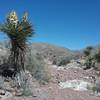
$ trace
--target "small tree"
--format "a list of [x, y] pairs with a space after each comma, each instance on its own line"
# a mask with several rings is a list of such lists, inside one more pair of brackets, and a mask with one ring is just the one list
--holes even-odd
[[100, 51], [98, 51], [94, 56], [95, 60], [99, 63], [100, 63]]
[[32, 36], [34, 33], [34, 29], [33, 31], [32, 26], [27, 19], [27, 13], [24, 13], [23, 17], [21, 18], [23, 19], [18, 20], [17, 16], [15, 11], [11, 11], [13, 12], [10, 12], [7, 16], [5, 23], [3, 23], [0, 27], [0, 31], [4, 32], [9, 38], [11, 43], [11, 47], [10, 51], [11, 51], [10, 55], [8, 59], [8, 63], [12, 65], [16, 70], [18, 72], [20, 72], [20, 70], [25, 70], [25, 63], [24, 65], [25, 61], [25, 56], [27, 45], [26, 43], [29, 37], [33, 37]]
[[86, 67], [83, 69], [87, 70], [85, 69], [91, 69], [89, 68], [94, 67], [94, 64], [93, 57], [91, 57], [91, 52], [93, 48], [92, 46], [88, 46], [84, 51], [85, 58], [86, 56], [85, 63]]
[[86, 57], [90, 55], [91, 54], [91, 50], [94, 48], [92, 46], [88, 46], [84, 51], [84, 53]]

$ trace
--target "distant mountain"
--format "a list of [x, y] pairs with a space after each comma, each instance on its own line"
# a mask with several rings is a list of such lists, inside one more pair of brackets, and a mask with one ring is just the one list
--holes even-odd
[[69, 49], [62, 47], [50, 44], [46, 43], [40, 43], [42, 42], [34, 43], [36, 42], [32, 43], [32, 49], [36, 51], [41, 54], [44, 58], [48, 59], [53, 62], [53, 61], [57, 62], [61, 59], [66, 58], [67, 59], [71, 59], [75, 57], [76, 56], [76, 52], [73, 51]]
[[[62, 47], [55, 45], [47, 43], [38, 42], [34, 42], [29, 46], [31, 47], [31, 51], [34, 53], [40, 54], [46, 59], [48, 59], [52, 61], [62, 59], [60, 58], [65, 58], [65, 57], [69, 59], [70, 57], [70, 59], [77, 58], [83, 55], [83, 53], [84, 49], [82, 49], [78, 51], [74, 51], [67, 48]], [[9, 55], [9, 42], [0, 42], [0, 59], [6, 55]], [[100, 50], [100, 45], [95, 45], [97, 46], [93, 46], [92, 54], [93, 52], [93, 54], [99, 50]]]
[[39, 52], [44, 54], [45, 53], [47, 55], [52, 55], [52, 53], [56, 55], [63, 56], [64, 55], [68, 55], [72, 54], [73, 56], [74, 52], [75, 51], [70, 50], [70, 49], [58, 46], [51, 44], [38, 42], [34, 42], [33, 44], [32, 42], [32, 48], [38, 51]]

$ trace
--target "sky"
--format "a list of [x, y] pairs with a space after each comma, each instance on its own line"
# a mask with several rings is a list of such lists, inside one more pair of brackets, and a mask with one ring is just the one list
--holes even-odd
[[[3, 23], [5, 20], [7, 13], [13, 10], [15, 10], [17, 13], [18, 17], [21, 17], [24, 11], [27, 11], [29, 14], [29, 20], [33, 25], [34, 30], [35, 28], [35, 34], [31, 39], [31, 41], [36, 42], [48, 42], [48, 43], [57, 45], [65, 47], [74, 50], [83, 48], [87, 46], [100, 44], [100, 0], [0, 0], [0, 23]], [[0, 39], [1, 41], [7, 39], [7, 37], [1, 33], [0, 34]]]

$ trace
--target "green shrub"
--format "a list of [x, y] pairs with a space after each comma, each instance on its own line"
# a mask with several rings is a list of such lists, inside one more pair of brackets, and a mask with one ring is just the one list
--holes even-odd
[[86, 57], [90, 55], [91, 54], [91, 50], [94, 48], [92, 46], [88, 46], [84, 51], [84, 53]]
[[90, 55], [90, 51], [86, 50], [84, 50], [84, 52], [85, 56], [89, 56]]
[[68, 64], [68, 62], [69, 64], [71, 59], [68, 57], [64, 57], [60, 59], [58, 65], [59, 66], [64, 66]]
[[53, 63], [52, 64], [59, 66], [65, 66], [69, 63], [70, 63], [71, 60], [75, 58], [74, 56], [70, 56], [64, 57], [66, 56], [63, 56], [53, 59]]
[[100, 62], [95, 62], [95, 70], [100, 71]]
[[95, 60], [98, 62], [100, 62], [100, 51], [98, 51], [94, 56]]
[[86, 47], [86, 49], [90, 51], [94, 48], [92, 46], [90, 46]]
[[87, 67], [83, 69], [88, 69], [94, 67], [95, 63], [93, 59], [93, 57], [89, 56], [86, 60], [84, 65]]

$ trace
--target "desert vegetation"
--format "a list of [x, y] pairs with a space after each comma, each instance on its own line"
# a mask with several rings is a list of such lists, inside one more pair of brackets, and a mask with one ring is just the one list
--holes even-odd
[[[10, 55], [8, 58], [7, 64], [8, 63], [9, 63], [15, 71], [16, 72], [20, 72], [20, 70], [25, 70], [25, 64], [24, 66], [25, 60], [25, 54], [27, 46], [26, 42], [28, 38], [32, 36], [34, 33], [33, 28], [32, 30], [32, 25], [28, 22], [27, 17], [27, 13], [24, 13], [24, 14], [21, 20], [18, 19], [15, 11], [11, 11], [13, 12], [10, 12], [7, 16], [5, 23], [3, 23], [0, 27], [0, 31], [4, 32], [9, 38], [10, 40], [11, 45], [10, 52], [11, 50]], [[8, 69], [7, 67], [6, 71]]]
[[[5, 23], [1, 24], [0, 27], [0, 31], [4, 33], [8, 36], [9, 40], [10, 41], [6, 42], [0, 43], [0, 95], [8, 96], [7, 92], [8, 93], [13, 97], [21, 97], [21, 100], [24, 98], [22, 97], [28, 98], [26, 97], [31, 97], [31, 99], [35, 98], [38, 100], [52, 100], [55, 98], [61, 98], [56, 100], [67, 100], [66, 95], [69, 99], [69, 95], [72, 99], [72, 92], [76, 94], [77, 94], [78, 91], [87, 91], [90, 93], [91, 89], [94, 96], [93, 99], [94, 100], [95, 96], [99, 96], [100, 92], [100, 49], [96, 50], [95, 49], [96, 47], [89, 46], [85, 49], [81, 51], [75, 51], [62, 47], [60, 47], [46, 43], [28, 43], [28, 39], [34, 35], [34, 30], [31, 23], [28, 20], [27, 12], [26, 14], [25, 12], [21, 19], [18, 19], [17, 15], [15, 11], [11, 11], [7, 16]], [[79, 99], [83, 95], [79, 94], [82, 95], [76, 99], [75, 100]], [[91, 98], [90, 94], [88, 97]], [[71, 89], [69, 92], [69, 88]], [[65, 91], [63, 91], [64, 88]], [[66, 92], [67, 89], [68, 92]], [[64, 92], [63, 94], [61, 93]]]

